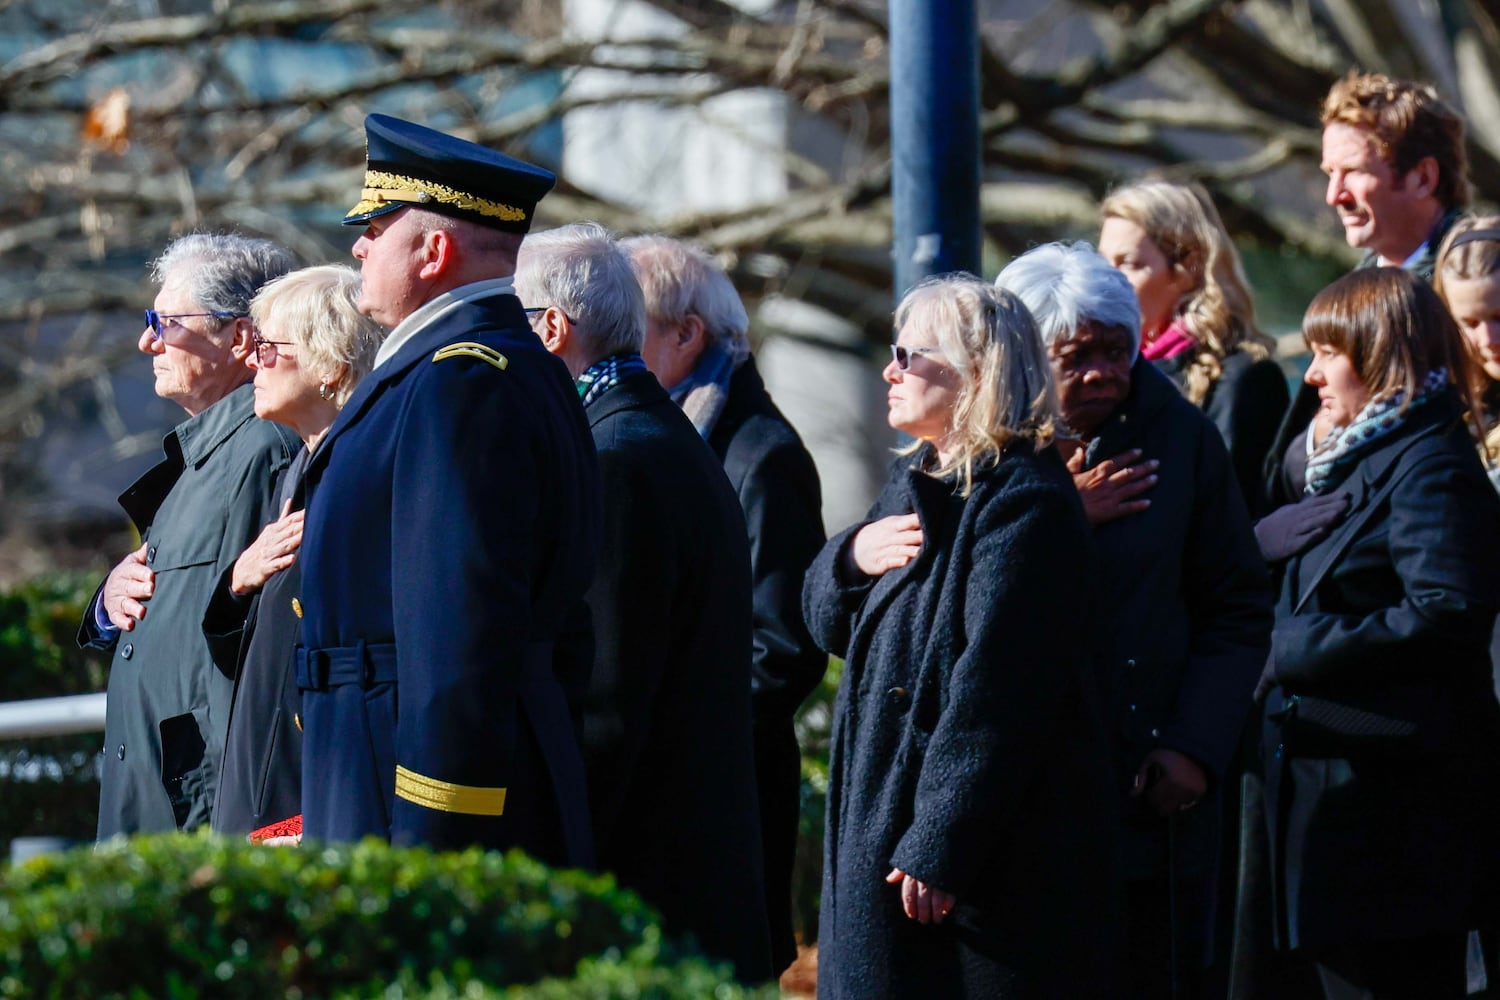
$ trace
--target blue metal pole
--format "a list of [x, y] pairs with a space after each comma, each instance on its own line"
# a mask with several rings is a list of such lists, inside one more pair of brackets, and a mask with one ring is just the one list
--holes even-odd
[[958, 270], [978, 272], [981, 264], [978, 24], [974, 0], [890, 0], [890, 26], [892, 179], [896, 298], [927, 276]]

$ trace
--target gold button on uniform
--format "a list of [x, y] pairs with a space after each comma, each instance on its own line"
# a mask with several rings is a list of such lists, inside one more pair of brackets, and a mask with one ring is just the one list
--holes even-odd
[[293, 598], [291, 601], [291, 606], [294, 613], [300, 620], [303, 616], [303, 608], [299, 599]]
[[303, 725], [300, 717], [300, 713], [294, 713], [294, 722], [299, 732], [303, 731]]

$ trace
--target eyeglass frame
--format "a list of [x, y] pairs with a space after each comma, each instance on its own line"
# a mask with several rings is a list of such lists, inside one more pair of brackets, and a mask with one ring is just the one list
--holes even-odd
[[941, 349], [934, 347], [908, 347], [897, 344], [891, 344], [892, 357], [898, 370], [904, 372], [910, 370], [911, 355], [918, 354], [942, 354]]
[[246, 314], [231, 312], [210, 312], [183, 314], [162, 314], [153, 309], [144, 309], [147, 325], [151, 329], [153, 343], [163, 340], [165, 332], [163, 320], [176, 320], [184, 318], [214, 317], [224, 319], [235, 319], [242, 318]]
[[258, 330], [252, 332], [252, 342], [255, 352], [257, 366], [265, 367], [262, 353], [263, 346], [269, 345], [278, 348], [282, 346], [298, 346], [296, 342], [288, 341], [275, 341], [264, 338]]
[[[534, 315], [543, 314], [554, 306], [536, 306], [534, 307], [523, 307], [523, 313], [527, 315], [528, 319]], [[567, 322], [572, 326], [576, 326], [578, 322], [559, 309], [560, 313]]]

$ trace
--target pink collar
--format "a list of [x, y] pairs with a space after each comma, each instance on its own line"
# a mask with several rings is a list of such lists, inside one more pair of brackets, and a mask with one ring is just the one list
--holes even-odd
[[1172, 358], [1196, 346], [1196, 339], [1175, 321], [1154, 338], [1142, 346], [1141, 354], [1148, 362]]

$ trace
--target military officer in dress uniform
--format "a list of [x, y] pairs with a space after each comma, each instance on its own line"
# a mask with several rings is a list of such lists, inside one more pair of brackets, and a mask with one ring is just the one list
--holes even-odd
[[303, 618], [296, 677], [303, 694], [304, 753], [303, 780], [304, 833], [310, 838], [347, 842], [370, 834], [442, 849], [518, 846], [547, 862], [590, 865], [592, 853], [581, 759], [555, 662], [578, 662], [575, 648], [559, 657], [557, 646], [578, 628], [594, 566], [601, 519], [596, 456], [576, 391], [563, 363], [543, 350], [511, 288], [516, 256], [537, 202], [556, 182], [552, 173], [480, 146], [395, 118], [371, 114], [366, 121], [368, 160], [363, 196], [343, 221], [365, 227], [352, 249], [362, 265], [361, 311], [393, 330], [377, 355], [376, 366], [340, 412], [308, 470], [302, 591], [293, 611]]

